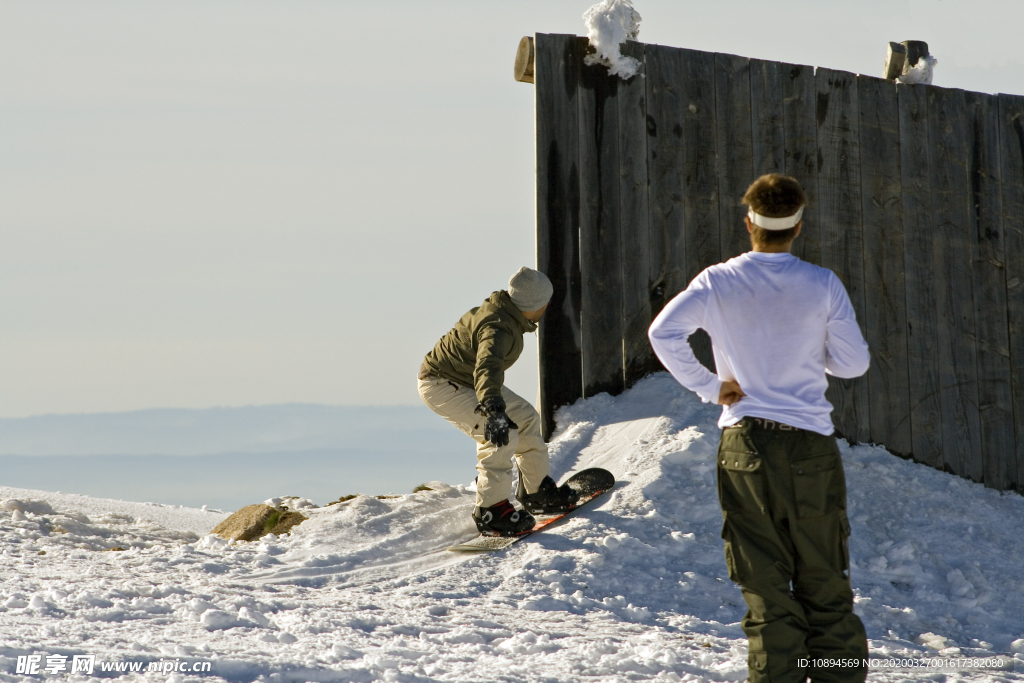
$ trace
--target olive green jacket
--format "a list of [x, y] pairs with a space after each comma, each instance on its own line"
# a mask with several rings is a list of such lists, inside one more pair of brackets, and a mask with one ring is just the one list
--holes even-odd
[[492, 397], [500, 397], [506, 371], [520, 356], [524, 347], [523, 334], [537, 330], [537, 324], [527, 320], [514, 304], [506, 291], [502, 290], [493, 293], [482, 305], [468, 311], [425, 357], [423, 371], [467, 387], [473, 387], [480, 403]]

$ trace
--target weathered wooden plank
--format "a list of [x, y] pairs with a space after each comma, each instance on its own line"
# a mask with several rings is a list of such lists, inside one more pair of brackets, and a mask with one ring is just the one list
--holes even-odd
[[869, 441], [886, 446], [891, 451], [907, 457], [912, 451], [910, 420], [910, 380], [907, 364], [907, 320], [904, 272], [904, 239], [901, 195], [899, 117], [896, 84], [877, 78], [857, 76], [857, 92], [859, 123], [864, 252], [864, 330], [873, 358], [867, 375], [870, 419]]
[[[816, 72], [816, 103], [819, 170], [818, 176], [819, 232], [822, 247], [821, 264], [834, 271], [846, 287], [858, 320], [862, 325], [865, 318], [862, 207], [860, 172], [859, 123], [856, 77], [850, 73], [819, 68]], [[830, 378], [828, 397], [834, 407], [832, 417], [838, 431], [853, 443], [869, 441], [870, 437], [870, 419], [866, 376], [852, 379]]]
[[[685, 245], [683, 229], [681, 115], [682, 101], [679, 86], [679, 49], [655, 45], [646, 45], [647, 128], [650, 272], [652, 314], [657, 315], [675, 289], [669, 289], [667, 282], [677, 285], [684, 282], [684, 274], [676, 272], [677, 264], [682, 264]], [[673, 135], [673, 128], [678, 128], [681, 134]]]
[[578, 55], [576, 35], [536, 34], [535, 39], [535, 86], [537, 189], [537, 268], [547, 274], [554, 286], [554, 296], [539, 330], [540, 409], [543, 435], [549, 438], [555, 428], [554, 413], [561, 406], [572, 403], [583, 395], [582, 381], [581, 284], [579, 262], [579, 176], [577, 106]]
[[[718, 262], [720, 253], [718, 227], [718, 184], [715, 139], [714, 76], [714, 53], [647, 45], [649, 190], [652, 263], [651, 294], [652, 313], [656, 315], [667, 301], [685, 288], [704, 267]], [[699, 360], [711, 369], [713, 364], [710, 342], [702, 330], [689, 340]]]
[[929, 89], [929, 142], [931, 149], [930, 173], [933, 217], [938, 239], [937, 261], [935, 275], [939, 352], [940, 403], [942, 412], [944, 464], [957, 474], [980, 481], [982, 470], [981, 434], [978, 398], [978, 380], [972, 258], [973, 250], [969, 214], [971, 193], [967, 170], [967, 117], [964, 90], [933, 87]]
[[978, 378], [978, 393], [983, 461], [981, 471], [971, 471], [966, 475], [996, 489], [1005, 490], [1012, 480], [1011, 474], [1015, 451], [1008, 329], [999, 142], [999, 105], [997, 96], [977, 93], [966, 93], [968, 121], [967, 155], [972, 197], [970, 204], [970, 232], [973, 239], [973, 272]]
[[[684, 208], [682, 184], [682, 106], [680, 49], [655, 45], [646, 45], [646, 64], [648, 152], [650, 280], [649, 289], [652, 316], [656, 316], [670, 299], [685, 287], [687, 282], [683, 268], [686, 248], [684, 225]], [[654, 369], [665, 369], [658, 362]]]
[[[603, 392], [620, 393], [624, 387], [622, 361], [622, 288], [619, 126], [619, 92], [621, 80], [616, 76], [610, 76], [607, 67], [599, 64], [588, 66], [583, 64], [580, 69], [578, 96], [580, 187], [580, 260], [582, 286], [583, 395], [587, 397]], [[586, 42], [580, 40], [578, 58], [582, 63], [588, 47]]]
[[1002, 208], [1007, 297], [1008, 332], [1010, 360], [1010, 374], [1016, 445], [1014, 462], [1005, 462], [1005, 474], [1009, 480], [1008, 486], [1020, 491], [1024, 488], [1024, 97], [1012, 95], [999, 95], [1000, 140], [1002, 187]]
[[[625, 387], [629, 387], [650, 372], [654, 366], [654, 356], [646, 333], [652, 321], [650, 298], [650, 251], [648, 217], [648, 172], [646, 85], [644, 76], [640, 75], [619, 84], [619, 95], [620, 217], [620, 252], [622, 256], [622, 329], [623, 381]], [[642, 65], [645, 61], [645, 44], [630, 41], [622, 46], [623, 54], [637, 59]]]
[[[685, 260], [683, 264], [684, 287], [705, 268], [720, 261], [721, 247], [719, 224], [719, 184], [715, 95], [715, 54], [692, 50], [679, 50], [680, 66], [678, 85], [682, 92], [681, 135], [683, 148], [681, 157], [684, 204]], [[700, 330], [690, 338], [690, 343], [698, 359], [711, 370], [715, 369], [711, 341], [705, 331]]]
[[719, 226], [721, 238], [720, 259], [723, 261], [750, 250], [750, 243], [743, 219], [745, 212], [741, 199], [747, 188], [754, 179], [752, 125], [750, 99], [750, 64], [747, 58], [720, 53], [715, 55], [715, 98], [719, 170]]
[[796, 178], [801, 184], [808, 199], [808, 205], [805, 210], [803, 231], [793, 244], [793, 252], [797, 257], [815, 264], [821, 264], [820, 227], [818, 219], [817, 192], [818, 153], [816, 113], [816, 91], [814, 67], [802, 65], [785, 65], [783, 77], [783, 118], [785, 142], [785, 159], [784, 172]]
[[719, 262], [721, 253], [719, 185], [719, 167], [715, 96], [715, 57], [713, 53], [682, 49], [678, 51], [680, 57], [679, 86], [682, 92], [681, 137], [683, 146], [681, 160], [683, 194], [687, 200], [684, 206], [684, 226], [686, 247], [684, 268], [684, 281], [686, 285], [704, 269]]
[[901, 162], [900, 167], [904, 224], [904, 262], [907, 305], [908, 372], [911, 379], [910, 392], [912, 453], [915, 460], [938, 468], [942, 467], [943, 434], [941, 424], [938, 357], [935, 278], [935, 240], [929, 168], [930, 148], [928, 134], [928, 85], [899, 85], [898, 90]]
[[764, 174], [784, 172], [786, 147], [784, 119], [784, 80], [786, 65], [780, 63], [755, 59], [750, 59], [752, 146], [753, 179]]
[[649, 231], [652, 314], [656, 315], [670, 298], [683, 289], [688, 282], [683, 268], [686, 246], [684, 226], [683, 175], [681, 49], [647, 44], [646, 59], [649, 204]]

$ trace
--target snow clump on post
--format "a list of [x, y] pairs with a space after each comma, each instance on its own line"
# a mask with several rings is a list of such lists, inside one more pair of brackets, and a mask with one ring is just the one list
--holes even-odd
[[905, 84], [932, 84], [934, 67], [938, 61], [934, 56], [926, 55], [920, 58], [918, 62], [895, 80]]
[[619, 76], [626, 81], [639, 73], [639, 60], [621, 54], [619, 46], [627, 40], [637, 40], [642, 16], [633, 8], [631, 0], [602, 0], [588, 9], [583, 16], [590, 44], [597, 52], [585, 58], [585, 65], [603, 64], [608, 67], [610, 75]]

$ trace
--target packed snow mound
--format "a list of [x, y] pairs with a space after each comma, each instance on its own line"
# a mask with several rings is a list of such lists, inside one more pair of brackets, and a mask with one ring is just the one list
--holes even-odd
[[[156, 541], [164, 534], [169, 539], [197, 540], [230, 515], [226, 511], [188, 508], [175, 505], [96, 498], [77, 494], [68, 494], [0, 486], [0, 522], [6, 519], [13, 521], [41, 520], [41, 531], [55, 524], [59, 526], [71, 519], [87, 524], [96, 523], [115, 533], [109, 536], [120, 541], [126, 540], [119, 533], [133, 534], [137, 531], [149, 539], [147, 529], [157, 534], [151, 538]], [[71, 543], [78, 542], [73, 535], [63, 539]], [[8, 546], [0, 543], [0, 554], [8, 550]], [[2, 511], [7, 511], [10, 515], [4, 516]]]
[[908, 84], [924, 84], [928, 85], [932, 84], [934, 68], [938, 61], [934, 56], [926, 55], [918, 60], [918, 62], [905, 73], [896, 78], [897, 82]]
[[583, 18], [590, 44], [597, 50], [595, 54], [588, 55], [584, 60], [587, 65], [601, 64], [608, 67], [610, 75], [618, 76], [627, 81], [639, 72], [640, 64], [638, 60], [621, 54], [621, 45], [628, 40], [638, 40], [641, 16], [633, 7], [631, 0], [603, 0], [591, 7], [583, 14]]
[[[660, 373], [618, 397], [600, 395], [561, 409], [551, 451], [555, 478], [593, 466], [609, 468], [619, 480], [615, 490], [561, 523], [502, 552], [474, 555], [445, 552], [444, 547], [473, 535], [471, 488], [431, 481], [430, 490], [385, 498], [359, 497], [325, 508], [303, 508], [309, 519], [284, 537], [240, 544], [194, 533], [196, 518], [208, 514], [210, 530], [224, 515], [135, 504], [117, 519], [100, 517], [101, 501], [84, 500], [78, 511], [61, 495], [0, 489], [0, 498], [47, 503], [54, 512], [0, 508], [0, 674], [14, 671], [18, 654], [95, 654], [102, 661], [212, 661], [215, 669], [201, 680], [444, 681], [507, 681], [743, 680], [746, 675], [746, 641], [738, 623], [745, 610], [739, 590], [725, 575], [715, 477], [718, 412]], [[853, 587], [873, 653], [898, 655], [1024, 653], [1024, 546], [1018, 532], [1024, 522], [1024, 500], [892, 456], [877, 447], [842, 447], [848, 481]], [[874, 673], [872, 680], [920, 680], [919, 671]], [[964, 674], [971, 680], [1024, 680], [1020, 673]], [[466, 441], [467, 479], [472, 475], [473, 447]], [[162, 515], [159, 525], [140, 516], [151, 508]], [[126, 551], [98, 552], [115, 542]]]

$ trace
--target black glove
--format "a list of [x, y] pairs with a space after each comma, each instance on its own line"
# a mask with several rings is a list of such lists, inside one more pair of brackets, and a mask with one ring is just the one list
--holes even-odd
[[501, 397], [493, 397], [486, 400], [475, 409], [476, 412], [487, 416], [488, 420], [485, 430], [485, 439], [498, 447], [508, 445], [508, 435], [509, 429], [518, 429], [518, 425], [505, 413], [506, 404]]

